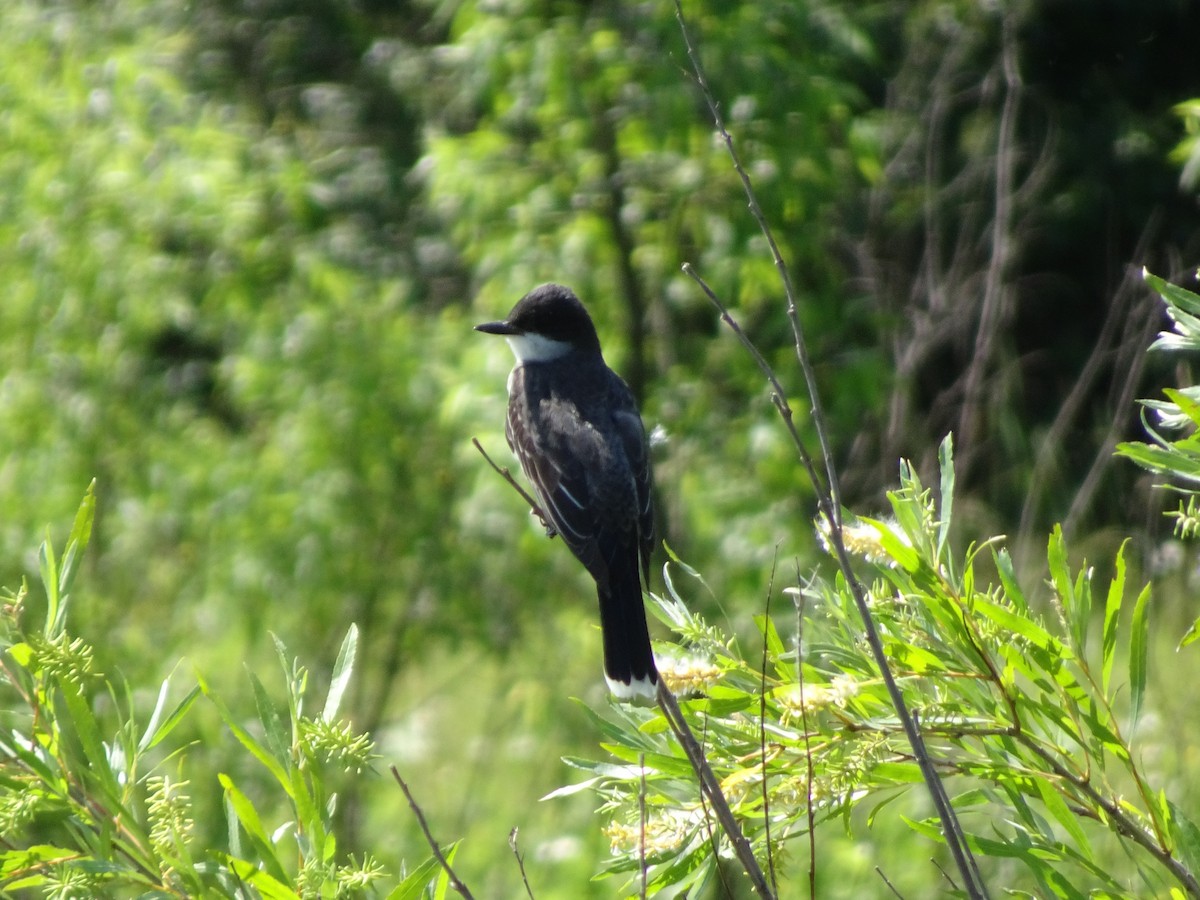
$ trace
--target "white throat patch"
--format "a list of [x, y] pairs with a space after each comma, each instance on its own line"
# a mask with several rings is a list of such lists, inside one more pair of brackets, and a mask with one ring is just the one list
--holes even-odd
[[568, 353], [572, 348], [571, 344], [535, 334], [506, 335], [505, 337], [519, 363], [534, 362], [546, 362], [560, 357]]

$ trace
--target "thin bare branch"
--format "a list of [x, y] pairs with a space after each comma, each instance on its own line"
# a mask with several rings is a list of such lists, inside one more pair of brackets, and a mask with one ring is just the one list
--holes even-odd
[[531, 900], [535, 900], [533, 891], [529, 882], [524, 865], [524, 855], [520, 852], [518, 844], [518, 828], [514, 827], [509, 834], [509, 845], [516, 859], [523, 884], [527, 895]]
[[757, 860], [749, 843], [732, 812], [721, 788], [720, 783], [708, 762], [673, 694], [661, 678], [658, 683], [656, 696], [659, 707], [688, 758], [699, 780], [702, 793], [711, 805], [715, 817], [728, 838], [756, 893], [765, 900], [774, 900], [775, 896]]
[[648, 887], [648, 867], [646, 851], [646, 839], [647, 817], [646, 796], [647, 790], [645, 760], [644, 752], [639, 754], [640, 781], [638, 798], [639, 802], [639, 865], [641, 882], [640, 887], [640, 894], [641, 900], [646, 900]]
[[[981, 900], [989, 896], [961, 827], [915, 721], [894, 678], [862, 586], [854, 574], [841, 534], [841, 499], [838, 478], [814, 372], [799, 321], [795, 293], [788, 270], [727, 129], [689, 33], [680, 0], [675, 0], [676, 16], [694, 74], [734, 168], [742, 182], [751, 212], [767, 242], [787, 299], [787, 312], [795, 341], [795, 351], [809, 395], [813, 423], [824, 463], [826, 482], [824, 486], [797, 431], [777, 376], [756, 348], [750, 351], [775, 392], [774, 401], [813, 485], [821, 512], [829, 526], [831, 546], [855, 601], [869, 645], [892, 704], [902, 724], [938, 814], [947, 846], [964, 880], [968, 897]], [[726, 309], [687, 264], [684, 270], [703, 287], [728, 325], [734, 322]], [[739, 327], [734, 330], [744, 345], [751, 343]]]
[[535, 499], [516, 481], [507, 467], [502, 467], [495, 463], [483, 448], [478, 439], [473, 437], [472, 443], [487, 462], [504, 480], [510, 484], [525, 501], [529, 505], [531, 513], [539, 519], [546, 531], [548, 536], [553, 537], [556, 533]]
[[430, 831], [422, 810], [416, 801], [408, 786], [399, 773], [394, 765], [389, 769], [400, 787], [409, 805], [417, 819], [427, 843], [431, 849], [435, 858], [448, 877], [450, 887], [467, 900], [473, 900], [473, 896], [465, 884], [461, 881], [448, 861]]
[[760, 716], [759, 727], [761, 790], [763, 808], [764, 838], [767, 857], [767, 870], [773, 890], [778, 894], [778, 889], [774, 861], [774, 854], [771, 836], [771, 810], [768, 779], [766, 737], [766, 726], [767, 669], [769, 659], [768, 626], [770, 622], [771, 603], [778, 560], [779, 542], [775, 545], [764, 605], [764, 621], [760, 680], [759, 708]]
[[815, 806], [813, 800], [813, 779], [815, 770], [811, 744], [811, 735], [804, 695], [805, 680], [803, 671], [804, 655], [803, 649], [805, 592], [799, 585], [801, 581], [799, 569], [796, 571], [798, 587], [794, 595], [797, 620], [796, 653], [796, 665], [801, 717], [801, 724], [805, 750], [806, 772], [805, 790], [809, 857], [808, 877], [810, 898], [816, 899], [816, 876]]
[[875, 870], [884, 883], [899, 900], [903, 900], [903, 897], [893, 884], [890, 881], [879, 866], [874, 866]]

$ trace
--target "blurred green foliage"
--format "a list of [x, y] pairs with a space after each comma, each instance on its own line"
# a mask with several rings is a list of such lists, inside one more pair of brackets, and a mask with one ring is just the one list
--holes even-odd
[[[359, 624], [357, 677], [343, 706], [356, 725], [418, 771], [417, 793], [473, 846], [479, 887], [510, 884], [498, 864], [511, 818], [520, 819], [535, 864], [578, 897], [604, 848], [585, 797], [528, 807], [567, 777], [559, 759], [595, 737], [585, 714], [563, 712], [563, 696], [599, 689], [589, 584], [566, 553], [544, 537], [468, 442], [475, 435], [502, 461], [503, 351], [472, 339], [470, 324], [502, 313], [535, 281], [567, 280], [590, 302], [611, 361], [640, 391], [648, 423], [666, 437], [655, 449], [663, 535], [712, 585], [687, 600], [748, 640], [773, 557], [812, 565], [811, 500], [755, 370], [678, 269], [687, 260], [715, 287], [800, 396], [772, 267], [691, 84], [670, 3], [288, 1], [16, 0], [6, 6], [0, 47], [0, 435], [0, 584], [17, 585], [40, 568], [32, 553], [47, 523], [69, 522], [85, 486], [96, 479], [96, 523], [71, 618], [102, 672], [120, 671], [135, 695], [154, 691], [184, 659], [241, 716], [255, 713], [245, 674], [276, 665], [275, 635], [320, 673], [331, 672], [349, 623]], [[794, 275], [853, 502], [879, 506], [900, 454], [929, 463], [938, 439], [959, 417], [957, 386], [972, 356], [1002, 98], [995, 62], [1007, 20], [1028, 82], [1014, 150], [1023, 176], [1008, 282], [1021, 289], [986, 382], [991, 407], [959, 497], [961, 513], [1010, 527], [1053, 419], [1096, 345], [1096, 311], [1143, 236], [1186, 261], [1196, 229], [1166, 154], [1179, 137], [1171, 106], [1196, 94], [1188, 11], [1170, 3], [1112, 2], [1083, 26], [1060, 8], [999, 13], [970, 3], [685, 3], [706, 67]], [[1029, 531], [1039, 534], [1070, 505], [1091, 457], [1103, 458], [1122, 369], [1108, 366], [1059, 443]], [[389, 835], [382, 853], [424, 858], [396, 794], [350, 784], [334, 825], [351, 845], [364, 830]], [[220, 717], [200, 710], [180, 727], [208, 780], [195, 794], [197, 828], [224, 832], [214, 774], [229, 764]], [[1131, 515], [1132, 476], [1113, 475], [1081, 527], [1128, 521]], [[937, 285], [930, 251], [972, 248]], [[830, 838], [847, 870], [864, 870], [861, 850]], [[250, 793], [264, 773], [249, 765], [228, 773]], [[1151, 549], [1160, 538], [1149, 525], [1134, 546]]]

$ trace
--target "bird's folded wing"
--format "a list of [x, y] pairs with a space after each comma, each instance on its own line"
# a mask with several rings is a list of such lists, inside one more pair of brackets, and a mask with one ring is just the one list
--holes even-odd
[[512, 414], [509, 418], [507, 429], [510, 445], [516, 454], [527, 477], [532, 483], [545, 515], [554, 529], [595, 578], [602, 569], [596, 545], [596, 524], [593, 511], [589, 507], [589, 488], [583, 465], [568, 455], [555, 453], [545, 448], [535, 449], [531, 437], [525, 429], [524, 417]]

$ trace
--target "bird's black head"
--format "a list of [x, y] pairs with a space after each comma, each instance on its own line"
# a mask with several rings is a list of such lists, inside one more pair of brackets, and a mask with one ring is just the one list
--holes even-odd
[[510, 336], [532, 335], [567, 344], [576, 349], [600, 351], [600, 345], [594, 325], [584, 305], [568, 287], [551, 283], [536, 287], [522, 298], [513, 308], [505, 320], [474, 326], [481, 332]]

